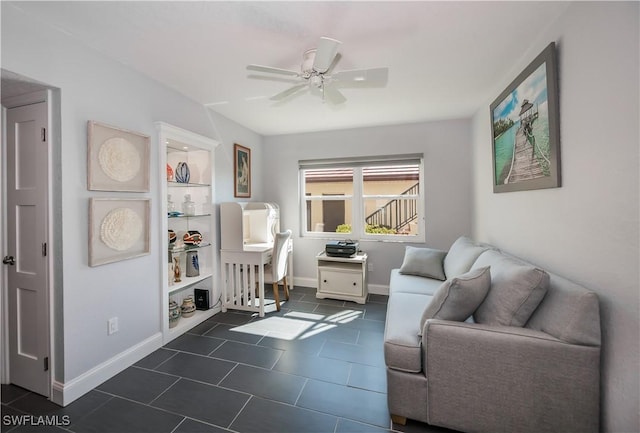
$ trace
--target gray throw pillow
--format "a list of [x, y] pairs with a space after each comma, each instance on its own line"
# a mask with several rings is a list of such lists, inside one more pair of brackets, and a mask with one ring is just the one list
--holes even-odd
[[469, 238], [461, 236], [451, 246], [443, 262], [445, 273], [447, 279], [461, 275], [469, 271], [477, 258], [481, 254], [489, 248], [489, 246], [478, 244]]
[[399, 271], [402, 274], [414, 275], [442, 280], [445, 280], [443, 261], [447, 253], [444, 251], [428, 248], [422, 248], [407, 246], [405, 252], [403, 263]]
[[458, 277], [455, 277], [444, 282], [437, 290], [434, 294], [433, 298], [424, 311], [421, 320], [420, 329], [422, 330], [426, 321], [431, 318], [445, 320], [464, 321], [471, 316], [488, 294], [491, 284], [491, 277], [490, 268], [489, 266], [473, 270]]
[[518, 259], [493, 250], [489, 250], [483, 253], [474, 263], [473, 268], [487, 266], [491, 266], [491, 273], [492, 279], [491, 288], [485, 299], [474, 313], [474, 318], [478, 323], [494, 325], [515, 326], [521, 327], [525, 325], [546, 294], [549, 284], [549, 276], [545, 271]]

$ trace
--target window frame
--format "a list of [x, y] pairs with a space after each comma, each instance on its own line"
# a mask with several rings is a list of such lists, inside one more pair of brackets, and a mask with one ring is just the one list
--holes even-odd
[[[305, 238], [328, 239], [350, 239], [364, 241], [374, 241], [412, 243], [425, 242], [426, 221], [425, 217], [424, 158], [422, 154], [412, 154], [377, 157], [338, 159], [330, 159], [299, 161], [299, 192], [300, 236]], [[418, 226], [418, 235], [390, 234], [376, 234], [366, 233], [365, 213], [365, 204], [367, 200], [381, 198], [391, 200], [400, 198], [405, 200], [416, 199], [417, 213], [416, 222]], [[414, 163], [419, 166], [418, 193], [409, 197], [398, 194], [378, 194], [364, 195], [364, 183], [363, 168], [368, 167], [398, 165], [413, 165]], [[307, 200], [317, 201], [338, 200], [351, 201], [351, 233], [325, 232], [317, 232], [307, 229]], [[353, 169], [353, 191], [351, 195], [306, 195], [306, 171], [319, 168], [330, 169], [349, 168]]]

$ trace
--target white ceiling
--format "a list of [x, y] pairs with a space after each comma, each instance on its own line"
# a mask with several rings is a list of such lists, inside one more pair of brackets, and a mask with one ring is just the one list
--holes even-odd
[[[500, 91], [496, 86], [515, 76], [514, 64], [518, 63], [536, 35], [567, 8], [567, 2], [364, 2], [354, 1], [332, 2], [260, 2], [175, 1], [153, 2], [64, 2], [9, 2], [87, 45], [155, 79], [260, 134], [269, 135], [468, 117]], [[252, 63], [299, 71], [304, 50], [314, 47], [320, 35], [342, 40], [341, 57], [334, 70], [389, 67], [388, 85], [383, 88], [341, 88], [348, 101], [336, 106], [322, 102], [318, 95], [307, 93], [276, 104], [269, 97], [289, 87], [291, 83], [250, 78], [245, 65]]]

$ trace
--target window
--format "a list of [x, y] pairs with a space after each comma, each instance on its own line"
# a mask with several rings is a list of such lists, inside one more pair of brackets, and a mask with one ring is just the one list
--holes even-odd
[[303, 236], [327, 237], [338, 238], [420, 241], [424, 241], [424, 216], [422, 173], [423, 168], [422, 155], [410, 155], [357, 159], [299, 161], [301, 191], [301, 209]]

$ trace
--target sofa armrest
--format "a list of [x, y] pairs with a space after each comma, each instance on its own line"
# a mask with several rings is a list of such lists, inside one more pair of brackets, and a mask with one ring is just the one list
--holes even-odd
[[597, 432], [599, 428], [599, 372], [600, 348], [596, 346], [584, 346], [566, 343], [540, 331], [524, 328], [475, 324], [437, 320], [430, 320], [425, 323], [422, 340], [424, 370], [428, 385], [427, 404], [429, 423], [464, 431], [507, 432], [544, 432], [548, 431]]

